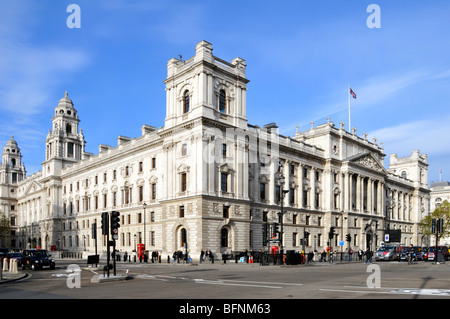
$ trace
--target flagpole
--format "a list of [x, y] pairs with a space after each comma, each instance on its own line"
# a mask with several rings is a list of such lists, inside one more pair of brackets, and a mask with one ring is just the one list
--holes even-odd
[[350, 102], [350, 86], [348, 85], [348, 106], [349, 122], [349, 127], [348, 132], [352, 133], [351, 132], [351, 117]]

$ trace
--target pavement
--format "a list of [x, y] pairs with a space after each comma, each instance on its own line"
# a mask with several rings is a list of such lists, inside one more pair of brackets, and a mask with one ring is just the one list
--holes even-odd
[[[12, 282], [27, 278], [30, 275], [26, 272], [18, 271], [18, 273], [11, 273], [8, 271], [3, 271], [0, 280], [0, 284]], [[275, 265], [271, 263], [265, 266], [260, 266], [259, 263], [250, 264], [246, 263], [237, 263], [233, 260], [229, 260], [225, 263], [221, 260], [216, 262], [216, 264], [221, 265], [238, 265], [246, 267], [251, 266], [265, 267], [269, 266], [284, 267], [305, 267], [305, 264], [297, 265]], [[119, 275], [117, 276], [110, 275], [110, 277], [106, 277], [102, 275], [98, 275], [92, 282], [98, 282], [115, 281], [126, 280], [130, 279], [130, 276]], [[319, 266], [334, 265], [327, 262], [315, 262], [307, 265], [315, 265]], [[63, 258], [63, 259], [55, 258], [56, 262], [61, 261], [68, 261], [73, 259]], [[194, 262], [189, 264], [181, 263], [179, 265], [187, 265], [196, 266], [200, 264]], [[72, 260], [76, 262], [86, 262], [86, 260], [76, 259]], [[117, 264], [123, 265], [128, 264], [128, 262], [117, 262]], [[333, 264], [343, 263], [349, 263], [348, 261], [343, 261], [341, 262], [337, 261]], [[150, 262], [146, 263], [142, 263], [142, 265], [148, 264], [150, 265], [153, 263]], [[106, 260], [101, 262], [101, 265], [106, 264]], [[141, 263], [132, 262], [129, 264], [139, 264]], [[352, 261], [351, 263], [359, 263], [356, 261]], [[177, 263], [171, 263], [169, 264], [177, 265]], [[205, 265], [211, 262], [204, 262]], [[96, 270], [103, 270], [100, 267]], [[168, 264], [164, 262], [160, 264]]]

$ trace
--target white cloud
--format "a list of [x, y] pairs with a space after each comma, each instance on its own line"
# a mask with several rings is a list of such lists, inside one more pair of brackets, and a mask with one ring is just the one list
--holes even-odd
[[379, 129], [372, 132], [368, 135], [376, 137], [379, 141], [383, 143], [387, 151], [391, 150], [402, 156], [410, 154], [413, 149], [417, 149], [424, 153], [433, 156], [437, 156], [450, 153], [450, 140], [446, 137], [450, 136], [450, 126], [446, 125], [450, 119], [450, 116], [447, 115], [440, 120], [438, 125], [435, 119], [427, 120], [420, 120]]
[[3, 62], [0, 62], [0, 109], [15, 114], [34, 114], [39, 111], [40, 107], [50, 102], [49, 97], [53, 95], [52, 91], [54, 87], [86, 65], [89, 61], [88, 55], [85, 51], [54, 47], [38, 48], [31, 46], [17, 45], [10, 42], [5, 42], [0, 49], [0, 54]]

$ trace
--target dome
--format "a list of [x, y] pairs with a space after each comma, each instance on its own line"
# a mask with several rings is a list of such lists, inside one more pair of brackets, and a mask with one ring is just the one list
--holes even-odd
[[65, 96], [59, 100], [58, 107], [72, 107], [73, 109], [73, 103], [71, 99], [69, 97], [68, 99], [68, 94], [66, 90], [65, 92]]
[[4, 153], [19, 154], [20, 154], [20, 150], [16, 141], [15, 141], [13, 136], [11, 136], [10, 140], [8, 140], [5, 147], [4, 148]]
[[13, 136], [12, 135], [10, 139], [6, 144], [6, 146], [10, 147], [14, 147], [17, 148], [18, 146], [16, 141], [15, 141]]

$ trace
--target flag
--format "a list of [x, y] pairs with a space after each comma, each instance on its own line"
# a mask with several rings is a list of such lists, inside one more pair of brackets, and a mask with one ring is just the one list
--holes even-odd
[[356, 95], [352, 89], [350, 87], [350, 94], [354, 97], [352, 98], [356, 99]]

